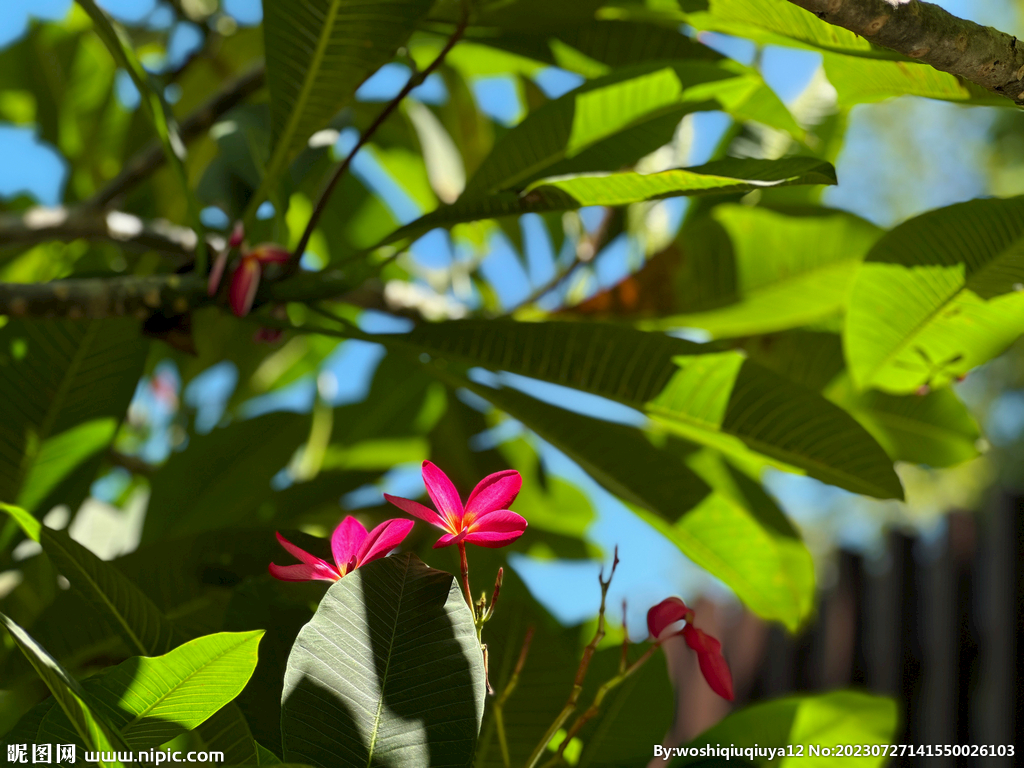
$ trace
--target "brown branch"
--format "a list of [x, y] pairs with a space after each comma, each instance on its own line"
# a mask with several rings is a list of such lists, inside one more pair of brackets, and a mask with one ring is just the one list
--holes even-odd
[[[186, 144], [206, 131], [223, 115], [262, 88], [265, 82], [265, 67], [260, 65], [237, 79], [183, 120], [179, 126], [180, 137]], [[128, 161], [119, 175], [85, 202], [85, 207], [100, 208], [105, 207], [128, 190], [143, 180], [165, 163], [166, 157], [160, 142], [153, 142]]]
[[413, 74], [405, 85], [378, 115], [372, 124], [362, 134], [356, 144], [339, 165], [320, 194], [298, 244], [287, 267], [290, 272], [296, 270], [306, 247], [333, 191], [357, 154], [411, 91], [423, 83], [427, 78], [442, 62], [463, 36], [469, 21], [468, 4], [464, 2], [462, 16], [459, 23], [444, 46], [432, 62], [424, 69]]
[[1012, 100], [1019, 105], [1024, 105], [1024, 48], [1013, 35], [954, 16], [939, 6], [917, 0], [788, 0], [828, 23], [842, 27], [863, 37], [872, 43], [898, 52], [964, 79]]
[[[205, 278], [189, 273], [62, 280], [43, 283], [0, 283], [0, 314], [16, 317], [86, 319], [113, 317], [131, 317], [145, 319], [158, 312], [170, 316], [182, 314], [191, 309], [215, 303], [216, 299], [207, 295]], [[327, 270], [319, 273], [300, 273], [286, 280], [268, 280], [261, 285], [255, 305], [290, 301], [314, 302], [343, 296], [353, 288], [353, 278], [340, 270]]]
[[193, 257], [197, 238], [193, 230], [162, 220], [146, 222], [133, 215], [117, 211], [102, 212], [80, 208], [55, 208], [37, 207], [20, 214], [0, 214], [0, 248], [12, 246], [28, 246], [51, 241], [69, 242], [78, 239], [110, 242], [139, 250], [152, 250], [189, 259]]

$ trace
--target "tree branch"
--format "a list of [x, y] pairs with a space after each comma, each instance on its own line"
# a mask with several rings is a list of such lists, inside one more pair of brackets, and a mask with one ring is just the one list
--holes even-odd
[[1017, 38], [1009, 34], [956, 17], [937, 5], [916, 0], [788, 0], [828, 23], [842, 27], [863, 37], [872, 43], [893, 50], [969, 81], [1012, 100], [1019, 105], [1024, 105], [1024, 45], [1018, 45]]
[[297, 246], [287, 266], [290, 271], [296, 270], [306, 247], [333, 191], [357, 154], [411, 91], [423, 83], [431, 73], [437, 69], [449, 53], [464, 35], [469, 21], [468, 6], [463, 2], [463, 12], [459, 23], [444, 46], [432, 62], [423, 70], [413, 73], [405, 85], [378, 115], [374, 121], [360, 137], [356, 144], [336, 169], [325, 186], [318, 199]]
[[102, 212], [80, 208], [57, 208], [35, 207], [22, 214], [0, 214], [0, 247], [28, 246], [51, 241], [69, 242], [78, 239], [110, 242], [142, 250], [152, 250], [189, 259], [193, 257], [197, 239], [192, 229], [161, 220], [147, 222], [131, 214], [118, 211]]
[[[263, 87], [265, 80], [265, 67], [260, 65], [236, 80], [188, 116], [179, 126], [180, 139], [187, 144], [207, 130], [223, 115]], [[104, 208], [129, 189], [140, 182], [165, 163], [166, 157], [160, 142], [153, 142], [126, 163], [121, 173], [84, 203], [85, 207]]]
[[[216, 299], [207, 295], [206, 279], [193, 273], [61, 280], [43, 283], [0, 283], [0, 315], [36, 318], [96, 319], [110, 317], [132, 317], [145, 320], [157, 312], [170, 316], [183, 314], [191, 309], [215, 303]], [[261, 286], [255, 304], [286, 302], [315, 302], [340, 297], [352, 289], [359, 280], [340, 270], [326, 270], [318, 273], [303, 272], [281, 281], [266, 280]]]

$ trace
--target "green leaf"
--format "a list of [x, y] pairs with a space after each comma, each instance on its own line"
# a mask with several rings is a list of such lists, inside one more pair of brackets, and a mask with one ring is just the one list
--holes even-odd
[[848, 365], [855, 385], [860, 389], [874, 388], [896, 394], [913, 392], [923, 385], [938, 388], [1002, 352], [1024, 329], [1024, 201], [1020, 198], [976, 200], [925, 213], [893, 229], [876, 243], [859, 271], [852, 290], [843, 339]]
[[815, 15], [796, 6], [786, 0], [707, 0], [706, 9], [684, 14], [684, 20], [699, 30], [715, 31], [749, 39], [761, 44], [791, 46], [838, 52], [857, 56], [886, 59], [905, 58], [889, 50], [878, 47], [852, 32], [819, 19]]
[[159, 746], [183, 732], [195, 729], [234, 699], [243, 689], [254, 671], [258, 657], [257, 650], [263, 631], [233, 633], [224, 632], [195, 639], [159, 657], [134, 657], [86, 681], [84, 687], [100, 711], [116, 726], [132, 750], [142, 750]]
[[691, 61], [666, 64], [645, 64], [626, 68], [587, 83], [571, 92], [540, 107], [500, 139], [469, 182], [463, 195], [467, 200], [511, 189], [520, 190], [539, 178], [564, 174], [617, 170], [669, 142], [682, 116], [698, 109], [721, 109], [736, 113], [766, 87], [758, 74], [732, 62], [717, 63]]
[[275, 413], [234, 423], [191, 438], [188, 449], [172, 456], [151, 479], [152, 492], [143, 532], [143, 544], [162, 538], [181, 536], [249, 522], [262, 503], [273, 494], [269, 478], [286, 466], [297, 448], [309, 433], [309, 416], [292, 413]]
[[758, 207], [725, 204], [716, 206], [710, 216], [689, 224], [679, 238], [687, 254], [674, 286], [681, 313], [640, 323], [645, 328], [702, 328], [715, 337], [740, 337], [798, 327], [843, 313], [859, 265], [882, 231], [854, 214], [815, 208], [795, 216]]
[[285, 760], [332, 768], [340, 763], [355, 765], [400, 764], [409, 768], [471, 765], [483, 713], [485, 692], [483, 661], [469, 609], [454, 576], [428, 567], [411, 553], [371, 562], [332, 585], [311, 621], [300, 631], [289, 658], [282, 699], [282, 730]]
[[[124, 750], [126, 746], [114, 728], [105, 722], [94, 710], [81, 686], [23, 629], [1, 612], [0, 619], [10, 635], [43, 680], [85, 744], [91, 751], [105, 751]], [[101, 765], [120, 766], [119, 762], [103, 761]]]
[[267, 765], [282, 765], [281, 761], [274, 752], [260, 744], [259, 742], [256, 742], [257, 753], [259, 758], [258, 765], [262, 766]]
[[637, 428], [600, 421], [554, 407], [511, 389], [496, 390], [467, 383], [467, 387], [515, 418], [581, 466], [595, 480], [626, 503], [632, 511], [678, 546], [685, 555], [728, 585], [754, 612], [766, 619], [779, 620], [795, 631], [810, 610], [813, 599], [813, 563], [796, 530], [758, 485], [708, 456], [696, 473], [671, 451], [655, 448]]
[[[821, 695], [789, 697], [748, 706], [728, 716], [718, 724], [693, 739], [685, 748], [697, 750], [697, 754], [678, 757], [670, 763], [675, 768], [695, 763], [702, 759], [699, 750], [707, 745], [770, 745], [788, 751], [786, 745], [803, 746], [806, 752], [802, 758], [793, 757], [781, 761], [782, 765], [805, 765], [813, 768], [831, 766], [882, 766], [890, 759], [881, 755], [852, 757], [824, 756], [812, 757], [806, 751], [811, 744], [827, 747], [843, 744], [890, 744], [896, 736], [898, 722], [896, 702], [888, 698], [851, 691], [835, 691]], [[779, 763], [780, 754], [775, 754], [771, 761], [766, 757], [754, 757], [753, 762], [759, 766], [771, 766]]]
[[779, 160], [752, 160], [729, 159], [693, 168], [671, 170], [648, 174], [630, 172], [573, 176], [556, 179], [543, 179], [528, 186], [524, 193], [556, 189], [570, 196], [576, 203], [573, 207], [597, 205], [619, 205], [680, 195], [746, 192], [755, 189], [804, 184], [836, 184], [835, 171], [829, 163], [811, 157], [796, 157]]
[[1004, 106], [1006, 99], [983, 88], [926, 64], [907, 61], [881, 61], [834, 54], [824, 54], [824, 67], [828, 79], [836, 89], [840, 106], [849, 106], [862, 103], [872, 103], [899, 96], [908, 95], [976, 105]]
[[[17, 499], [24, 492], [26, 502], [40, 502], [45, 493], [102, 446], [100, 438], [105, 427], [98, 423], [91, 429], [84, 423], [110, 419], [118, 423], [124, 416], [142, 371], [149, 344], [139, 333], [136, 321], [119, 319], [84, 322], [44, 320], [24, 321], [11, 319], [0, 331], [0, 399], [5, 405], [4, 418], [0, 424], [0, 499]], [[84, 432], [67, 432], [76, 427]], [[32, 487], [22, 488], [27, 480]]]
[[275, 185], [288, 163], [305, 145], [311, 135], [327, 126], [332, 117], [350, 102], [360, 84], [372, 73], [392, 58], [433, 4], [431, 0], [380, 0], [370, 3], [359, 0], [265, 0], [263, 26], [271, 109], [272, 154], [260, 189], [250, 201], [247, 220]]
[[828, 398], [852, 414], [878, 441], [893, 460], [912, 462], [938, 468], [949, 467], [979, 456], [977, 444], [981, 434], [977, 424], [965, 405], [950, 388], [933, 390], [922, 396], [916, 395], [896, 396], [874, 390], [859, 392], [853, 388], [848, 377], [842, 376], [824, 392]]
[[55, 531], [45, 526], [34, 527], [27, 523], [24, 511], [11, 512], [11, 506], [4, 507], [24, 528], [26, 533], [31, 536], [36, 532], [41, 545], [56, 567], [95, 610], [97, 614], [111, 623], [124, 638], [132, 652], [142, 655], [160, 654], [169, 650], [175, 645], [174, 628], [152, 602], [124, 575], [114, 566], [102, 560], [62, 531]]
[[108, 446], [113, 440], [118, 422], [111, 417], [84, 422], [44, 441], [23, 485], [17, 500], [18, 505], [28, 510], [36, 509], [40, 502], [66, 477], [89, 458]]
[[447, 227], [475, 220], [518, 215], [529, 212], [539, 213], [573, 209], [593, 205], [619, 205], [668, 197], [740, 192], [799, 184], [836, 184], [835, 171], [831, 164], [812, 158], [795, 157], [779, 160], [729, 159], [695, 167], [645, 174], [630, 172], [571, 176], [539, 180], [529, 185], [523, 193], [501, 192], [478, 198], [464, 196], [453, 204], [441, 207], [397, 230], [386, 238], [383, 244], [417, 236], [437, 227]]
[[828, 483], [881, 498], [902, 497], [902, 489], [888, 457], [874, 439], [847, 414], [817, 394], [788, 381], [735, 352], [709, 353], [706, 347], [663, 335], [596, 323], [520, 323], [501, 321], [457, 321], [420, 325], [409, 334], [373, 337], [382, 343], [468, 364], [516, 373], [603, 396], [644, 411], [665, 428], [689, 440], [721, 450], [743, 461], [758, 460], [752, 450], [781, 468], [804, 473]]
[[[602, 74], [606, 74], [609, 68], [618, 68], [649, 61], [663, 61], [689, 59], [716, 61], [722, 58], [720, 54], [683, 34], [678, 30], [659, 25], [620, 20], [599, 20], [584, 24], [565, 25], [554, 32], [558, 40], [599, 65], [604, 65]], [[573, 70], [572, 59], [555, 43], [551, 43], [557, 63], [564, 68]]]

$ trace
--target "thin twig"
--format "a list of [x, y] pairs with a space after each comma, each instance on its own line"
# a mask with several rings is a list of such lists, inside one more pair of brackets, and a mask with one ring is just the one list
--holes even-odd
[[568, 745], [587, 722], [599, 713], [601, 705], [607, 694], [627, 679], [648, 661], [660, 647], [661, 641], [655, 641], [634, 663], [604, 683], [598, 689], [589, 708], [579, 715], [567, 732], [554, 757], [545, 764], [544, 768], [548, 768], [557, 765], [562, 759], [564, 751]]
[[550, 292], [558, 288], [573, 275], [578, 268], [585, 264], [590, 263], [604, 245], [604, 241], [610, 228], [611, 222], [616, 213], [617, 209], [606, 208], [598, 227], [593, 234], [583, 239], [578, 243], [573, 260], [563, 271], [532, 292], [527, 298], [503, 314], [504, 317], [510, 316], [519, 310], [535, 303]]
[[477, 612], [474, 606], [469, 581], [469, 573], [468, 562], [465, 543], [460, 541], [458, 547], [460, 557], [462, 584], [466, 601], [473, 615], [474, 622], [477, 626], [478, 638], [479, 640], [479, 625], [477, 617]]
[[426, 79], [444, 60], [447, 55], [464, 35], [469, 19], [467, 3], [463, 3], [463, 14], [456, 28], [447, 42], [436, 57], [426, 68], [412, 76], [401, 90], [386, 106], [362, 135], [334, 172], [321, 193], [314, 207], [309, 220], [291, 259], [286, 266], [286, 272], [296, 270], [307, 245], [332, 193], [357, 154], [411, 91], [423, 83]]
[[[179, 137], [186, 144], [203, 134], [208, 129], [223, 115], [262, 88], [265, 82], [265, 67], [261, 65], [240, 77], [185, 118], [179, 125]], [[119, 175], [82, 204], [84, 208], [103, 208], [161, 167], [167, 161], [161, 142], [152, 142], [127, 162]]]
[[534, 749], [526, 763], [525, 768], [534, 768], [552, 739], [576, 708], [590, 663], [598, 645], [605, 636], [605, 608], [607, 594], [619, 560], [616, 546], [614, 552], [613, 561], [608, 579], [603, 579], [603, 570], [599, 577], [601, 592], [601, 599], [595, 635], [585, 648], [577, 671], [572, 690], [565, 705]]
[[492, 710], [502, 756], [504, 768], [510, 768], [511, 763], [503, 717], [503, 708], [505, 703], [514, 691], [518, 683], [520, 674], [525, 664], [534, 633], [534, 626], [529, 626], [527, 630], [517, 662], [509, 679], [504, 689], [498, 698], [492, 703]]

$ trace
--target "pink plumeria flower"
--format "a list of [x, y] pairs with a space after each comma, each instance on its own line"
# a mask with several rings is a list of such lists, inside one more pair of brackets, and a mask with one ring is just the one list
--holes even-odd
[[521, 516], [507, 509], [512, 503], [521, 489], [522, 481], [520, 474], [514, 470], [506, 470], [489, 475], [476, 486], [464, 507], [456, 489], [448, 477], [434, 463], [423, 461], [422, 476], [428, 493], [438, 511], [433, 510], [415, 501], [385, 494], [385, 499], [405, 512], [429, 523], [446, 532], [435, 544], [434, 549], [455, 544], [470, 543], [491, 548], [497, 548], [510, 544], [521, 536], [527, 527], [527, 521]]
[[250, 251], [243, 246], [241, 259], [234, 270], [229, 288], [229, 304], [236, 316], [245, 317], [250, 311], [257, 292], [264, 265], [271, 263], [284, 263], [290, 260], [290, 252], [278, 245], [265, 243]]
[[694, 614], [679, 597], [669, 597], [650, 609], [647, 616], [648, 628], [652, 638], [661, 639], [667, 628], [678, 621], [686, 621], [685, 626], [679, 631], [671, 633], [666, 636], [682, 635], [687, 645], [697, 653], [699, 665], [702, 673], [712, 690], [720, 696], [730, 701], [734, 699], [732, 678], [730, 670], [721, 652], [721, 643], [692, 625]]
[[393, 519], [385, 521], [368, 532], [354, 516], [347, 516], [335, 529], [331, 538], [331, 547], [334, 560], [334, 565], [309, 553], [285, 539], [280, 533], [276, 533], [277, 539], [286, 550], [302, 562], [298, 564], [285, 566], [269, 564], [269, 573], [281, 581], [307, 581], [314, 580], [337, 581], [360, 566], [385, 556], [404, 540], [414, 525], [413, 520]]

